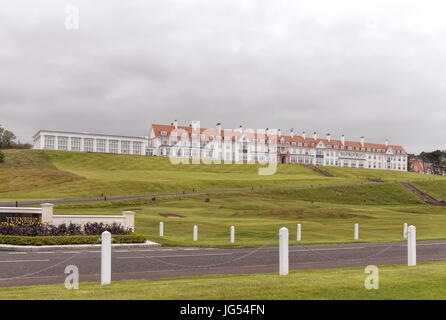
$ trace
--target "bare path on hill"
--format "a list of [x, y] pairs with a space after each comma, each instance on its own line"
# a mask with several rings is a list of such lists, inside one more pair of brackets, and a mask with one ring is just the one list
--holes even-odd
[[[278, 273], [279, 247], [241, 248], [178, 248], [156, 247], [148, 249], [112, 249], [112, 281], [135, 279], [154, 279], [206, 275], [233, 274]], [[74, 265], [78, 267], [81, 282], [88, 281], [100, 282], [101, 254], [99, 249], [84, 249], [76, 251], [44, 249], [47, 251], [13, 252], [0, 251], [0, 286], [5, 287], [26, 285], [57, 284], [64, 285], [64, 281], [67, 276], [64, 272], [66, 265]], [[289, 249], [290, 270], [301, 270], [352, 267], [364, 267], [368, 265], [401, 264], [407, 264], [407, 241], [401, 241], [387, 243], [358, 243], [327, 245], [291, 245]], [[417, 262], [446, 261], [446, 240], [417, 241]], [[364, 270], [359, 270], [360, 274], [364, 274]]]
[[446, 206], [446, 201], [436, 199], [427, 193], [422, 191], [411, 184], [407, 182], [397, 182], [401, 185], [413, 193], [419, 196], [425, 203], [436, 206]]
[[320, 188], [327, 187], [351, 186], [369, 184], [375, 184], [378, 182], [357, 182], [359, 183], [337, 184], [316, 185], [296, 186], [268, 187], [257, 187], [233, 189], [208, 190], [202, 191], [189, 191], [166, 193], [158, 193], [138, 195], [111, 196], [87, 198], [54, 199], [48, 200], [32, 200], [16, 201], [0, 202], [0, 207], [13, 207], [18, 206], [39, 205], [43, 203], [69, 203], [84, 202], [101, 201], [116, 200], [138, 198], [183, 195], [203, 194], [214, 193], [235, 192], [258, 191], [269, 190], [292, 189]]

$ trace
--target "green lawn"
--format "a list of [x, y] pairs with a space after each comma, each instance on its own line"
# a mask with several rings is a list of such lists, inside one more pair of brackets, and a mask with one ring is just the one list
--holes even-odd
[[[6, 163], [0, 165], [0, 200], [52, 198], [109, 195], [119, 195], [190, 190], [205, 190], [257, 186], [294, 186], [359, 182], [382, 179], [384, 183], [319, 188], [270, 190], [219, 194], [158, 197], [153, 201], [149, 198], [56, 205], [55, 214], [119, 214], [126, 210], [136, 211], [136, 231], [145, 235], [148, 239], [167, 245], [190, 246], [229, 246], [229, 226], [236, 226], [236, 246], [257, 246], [269, 242], [282, 226], [289, 227], [293, 240], [297, 223], [301, 223], [303, 228], [302, 240], [306, 243], [336, 243], [353, 241], [353, 224], [360, 223], [360, 241], [396, 241], [400, 239], [404, 222], [416, 225], [418, 239], [433, 239], [446, 238], [446, 207], [435, 207], [424, 204], [418, 197], [393, 181], [409, 180], [418, 186], [438, 195], [444, 194], [445, 177], [379, 170], [324, 167], [336, 177], [325, 177], [301, 165], [279, 165], [277, 174], [270, 176], [258, 176], [258, 165], [172, 165], [167, 158], [36, 150], [6, 150]], [[195, 224], [199, 226], [199, 242], [192, 242], [192, 229]], [[165, 226], [165, 238], [158, 237], [158, 225], [161, 220]]]
[[[236, 246], [256, 246], [268, 243], [283, 226], [290, 228], [291, 239], [295, 239], [296, 223], [302, 223], [302, 239], [304, 243], [340, 243], [353, 241], [353, 227], [356, 222], [360, 224], [360, 241], [376, 242], [383, 241], [396, 241], [400, 239], [404, 222], [417, 225], [417, 239], [435, 239], [446, 238], [446, 208], [429, 206], [423, 203], [415, 196], [398, 185], [390, 183], [386, 184], [328, 188], [318, 188], [299, 190], [261, 191], [221, 194], [159, 197], [154, 201], [146, 198], [117, 201], [59, 204], [55, 208], [56, 214], [118, 214], [126, 210], [136, 211], [135, 219], [136, 231], [144, 235], [150, 240], [173, 246], [229, 246], [229, 229], [232, 224], [236, 227]], [[198, 242], [192, 241], [192, 230], [195, 223], [199, 229]], [[158, 228], [160, 220], [164, 222], [164, 237], [158, 237]], [[349, 200], [342, 203], [340, 195]], [[275, 240], [271, 245], [278, 245]], [[210, 201], [204, 202], [207, 197]], [[173, 215], [180, 217], [169, 217]]]
[[244, 164], [198, 165], [172, 165], [168, 158], [57, 151], [29, 150], [5, 150], [6, 162], [0, 165], [0, 201], [58, 198], [108, 196], [156, 193], [166, 192], [236, 188], [292, 186], [351, 183], [381, 179], [385, 181], [407, 180], [412, 181], [446, 181], [446, 177], [429, 176], [413, 173], [381, 170], [323, 167], [335, 177], [325, 177], [301, 165], [279, 165], [276, 174], [268, 176], [258, 176], [259, 165]]
[[420, 263], [413, 268], [406, 265], [388, 265], [379, 267], [379, 289], [365, 290], [364, 283], [367, 276], [364, 272], [364, 268], [349, 268], [322, 270], [311, 270], [293, 271], [287, 276], [280, 276], [276, 274], [232, 275], [189, 277], [171, 279], [149, 280], [134, 280], [114, 282], [107, 286], [102, 286], [98, 283], [79, 283], [79, 290], [66, 290], [63, 283], [54, 285], [22, 287], [0, 288], [0, 299], [155, 299], [172, 299], [176, 300], [189, 299], [234, 300], [251, 299], [291, 299], [295, 300], [314, 299], [322, 300], [326, 299], [345, 300], [356, 299], [366, 300], [379, 299], [446, 299], [446, 262], [435, 262], [431, 263]]

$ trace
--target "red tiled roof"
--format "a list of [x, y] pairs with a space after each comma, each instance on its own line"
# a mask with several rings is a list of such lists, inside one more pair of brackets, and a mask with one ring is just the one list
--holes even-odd
[[[299, 142], [303, 144], [307, 143], [310, 148], [314, 142], [314, 147], [321, 142], [325, 145], [338, 146], [342, 146], [342, 141], [331, 139], [329, 143], [327, 139], [316, 139], [308, 137], [304, 138], [301, 136], [295, 135], [292, 137], [288, 135], [277, 135], [278, 143], [281, 144], [280, 139], [284, 139], [284, 144], [291, 145], [291, 142], [296, 142], [296, 148]], [[383, 150], [379, 153], [385, 153], [390, 148], [395, 151], [399, 151], [405, 153], [403, 146], [393, 145], [389, 145], [364, 142], [365, 151], [378, 153], [378, 149]], [[167, 125], [153, 124], [152, 127], [156, 136], [161, 136], [161, 131], [166, 131], [166, 136], [170, 136], [175, 129], [175, 125]], [[350, 141], [344, 141], [344, 150], [348, 150], [348, 147], [352, 147], [352, 151], [361, 151], [362, 146], [360, 142]], [[242, 136], [242, 132], [235, 130], [222, 129], [222, 136], [231, 136], [233, 141], [238, 137]], [[205, 139], [208, 140], [210, 135], [217, 136], [217, 128], [200, 128], [200, 134], [205, 134]], [[243, 131], [243, 135], [249, 138], [265, 139], [265, 133], [259, 133]], [[189, 136], [191, 135], [193, 130], [191, 126], [178, 126], [178, 130], [185, 130]], [[366, 150], [370, 148], [370, 151]]]

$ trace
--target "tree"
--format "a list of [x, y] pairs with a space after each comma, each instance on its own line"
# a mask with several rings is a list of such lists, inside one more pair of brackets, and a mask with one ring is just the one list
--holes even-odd
[[0, 163], [3, 163], [4, 161], [4, 157], [5, 157], [3, 152], [0, 151]]
[[14, 133], [10, 131], [5, 129], [0, 126], [0, 149], [4, 149], [13, 148], [13, 147], [16, 143], [15, 142], [16, 137]]
[[24, 143], [16, 142], [16, 137], [14, 133], [1, 127], [1, 124], [0, 126], [0, 149], [28, 149], [32, 148], [32, 145], [28, 143]]

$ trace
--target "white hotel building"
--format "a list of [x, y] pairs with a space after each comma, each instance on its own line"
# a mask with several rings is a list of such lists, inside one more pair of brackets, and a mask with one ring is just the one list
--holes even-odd
[[148, 142], [148, 137], [138, 137], [100, 134], [94, 133], [80, 133], [60, 131], [40, 130], [33, 136], [34, 144], [34, 149], [60, 150], [69, 151], [91, 152], [121, 154], [145, 155]]
[[304, 131], [299, 137], [292, 128], [288, 135], [282, 134], [280, 129], [275, 132], [267, 129], [259, 131], [245, 130], [241, 127], [235, 130], [223, 130], [221, 124], [217, 123], [216, 128], [200, 128], [199, 121], [194, 121], [188, 126], [179, 126], [176, 120], [169, 125], [153, 124], [148, 137], [132, 137], [85, 133], [78, 133], [40, 130], [34, 137], [34, 149], [42, 149], [93, 152], [155, 156], [166, 156], [173, 155], [180, 158], [199, 158], [210, 161], [219, 162], [241, 162], [256, 163], [275, 162], [293, 164], [310, 164], [315, 165], [407, 171], [407, 154], [403, 147], [389, 144], [387, 140], [383, 144], [369, 143], [362, 136], [359, 142], [347, 141], [343, 134], [340, 140], [332, 139], [330, 133], [323, 139], [319, 138], [315, 132], [312, 137], [307, 137]]

